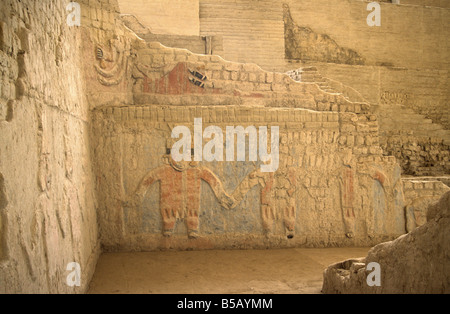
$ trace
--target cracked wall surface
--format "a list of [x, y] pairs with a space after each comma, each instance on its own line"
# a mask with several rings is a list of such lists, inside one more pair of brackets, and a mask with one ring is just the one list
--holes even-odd
[[[86, 291], [100, 251], [97, 222], [95, 190], [90, 151], [90, 123], [89, 112], [84, 92], [81, 52], [82, 42], [80, 27], [69, 27], [66, 22], [67, 14], [66, 7], [69, 1], [46, 1], [45, 5], [35, 1], [3, 1], [0, 6], [0, 61], [1, 67], [0, 94], [0, 156], [1, 189], [0, 220], [1, 253], [0, 260], [0, 293], [82, 293]], [[81, 286], [70, 287], [66, 282], [68, 263], [77, 262], [81, 268]], [[88, 11], [89, 7], [85, 7], [83, 11]]]
[[150, 1], [142, 0], [122, 0], [118, 1], [120, 10], [124, 13], [133, 14], [146, 26], [155, 34], [175, 35], [194, 36], [198, 36], [200, 32], [199, 13], [199, 0], [154, 0]]
[[4, 217], [4, 210], [6, 207], [8, 202], [6, 196], [4, 179], [2, 174], [0, 172], [0, 261], [2, 261], [6, 256], [7, 248], [4, 233], [5, 233], [6, 221]]
[[[345, 245], [364, 245], [403, 233], [405, 228], [400, 177], [394, 159], [381, 158], [376, 147], [373, 151], [365, 146], [363, 139], [356, 139], [351, 132], [364, 123], [350, 113], [310, 112], [303, 109], [277, 109], [228, 106], [224, 108], [170, 108], [158, 106], [131, 106], [99, 109], [95, 111], [97, 146], [95, 150], [99, 160], [108, 160], [110, 162], [98, 164], [103, 205], [100, 213], [105, 247], [111, 250], [137, 248], [147, 250], [162, 248], [196, 249], [215, 248], [248, 248]], [[230, 125], [281, 125], [280, 169], [273, 174], [261, 176], [262, 184], [258, 179], [257, 166], [250, 162], [204, 162], [199, 165], [217, 175], [226, 192], [236, 197], [238, 205], [230, 210], [223, 209], [209, 187], [202, 183], [202, 191], [195, 192], [200, 201], [196, 223], [200, 225], [199, 236], [194, 240], [187, 237], [185, 226], [189, 221], [185, 214], [177, 215], [175, 232], [169, 237], [163, 236], [163, 208], [167, 207], [163, 190], [158, 191], [158, 184], [148, 186], [138, 203], [128, 203], [145, 180], [146, 173], [163, 165], [172, 125], [186, 125], [192, 127], [193, 117], [202, 117], [205, 125], [216, 125], [223, 129]], [[168, 191], [182, 197], [191, 194], [177, 189], [182, 185], [174, 182]], [[178, 173], [167, 164], [167, 171]], [[169, 184], [161, 180], [160, 189]], [[171, 180], [166, 173], [163, 180]], [[110, 156], [116, 151], [114, 161]]]
[[[447, 188], [442, 182], [424, 180], [419, 183], [402, 178], [402, 164], [383, 149], [380, 114], [373, 105], [381, 99], [421, 108], [434, 119], [446, 96], [446, 61], [437, 61], [445, 49], [441, 46], [428, 56], [427, 51], [444, 31], [424, 42], [421, 61], [402, 58], [412, 52], [403, 47], [394, 53], [384, 50], [375, 55], [368, 47], [349, 42], [338, 27], [325, 36], [330, 21], [314, 24], [315, 15], [300, 19], [324, 3], [341, 12], [361, 1], [350, 1], [333, 6], [328, 0], [288, 2], [292, 16], [292, 31], [306, 31], [310, 45], [323, 40], [331, 50], [306, 51], [313, 56], [311, 63], [328, 79], [317, 82], [302, 71], [300, 81], [279, 72], [298, 64], [286, 62], [282, 2], [258, 1], [262, 5], [256, 9], [247, 1], [222, 1], [217, 12], [215, 1], [200, 1], [200, 36], [217, 36], [223, 39], [224, 56], [199, 54], [143, 40], [123, 25], [116, 0], [81, 1], [81, 27], [69, 27], [66, 22], [66, 1], [51, 0], [46, 7], [36, 1], [7, 1], [1, 4], [0, 21], [0, 154], [0, 292], [52, 293], [85, 292], [102, 246], [105, 251], [175, 249], [206, 249], [353, 246], [366, 246], [392, 239], [423, 224], [425, 198], [434, 199]], [[227, 126], [258, 127], [279, 127], [280, 165], [275, 173], [260, 172], [261, 161], [200, 162], [176, 163], [169, 156], [173, 141], [170, 134], [174, 127], [182, 125], [193, 131], [195, 118], [201, 118], [204, 128], [215, 126], [225, 134]], [[388, 13], [389, 20], [402, 9], [444, 22], [447, 12], [437, 8], [396, 7]], [[72, 262], [80, 263], [82, 287], [68, 287], [66, 265]], [[449, 157], [444, 154], [425, 156], [412, 142], [409, 157], [430, 159], [446, 169]], [[430, 71], [414, 67], [440, 66], [444, 69]], [[422, 85], [424, 81], [437, 78], [440, 84]], [[440, 149], [445, 145], [430, 138], [429, 143]], [[345, 63], [361, 62], [364, 55], [366, 66], [353, 66]], [[395, 33], [411, 33], [395, 24]], [[382, 33], [374, 34], [374, 45], [383, 37]], [[435, 105], [425, 110], [425, 103], [432, 100]], [[352, 26], [358, 16], [350, 18], [346, 12]], [[404, 80], [416, 73], [418, 79]]]
[[[448, 255], [449, 249], [448, 232], [449, 226], [450, 192], [446, 192], [438, 201], [429, 206], [425, 224], [411, 232], [393, 241], [380, 244], [371, 249], [366, 257], [344, 261], [330, 266], [324, 272], [324, 280], [322, 292], [332, 294], [336, 293], [344, 294], [446, 294], [450, 292], [449, 281], [449, 259]], [[373, 262], [378, 263], [380, 267], [380, 285], [370, 287], [366, 281], [367, 275], [371, 272], [366, 270], [366, 266]]]
[[303, 62], [308, 62], [313, 61], [355, 65], [365, 65], [365, 59], [352, 49], [341, 47], [331, 38], [326, 34], [318, 34], [308, 27], [303, 27], [296, 24], [292, 17], [289, 5], [285, 3], [283, 5], [283, 15], [285, 34], [285, 58], [291, 60], [295, 60]]
[[[352, 102], [339, 93], [324, 92], [316, 83], [297, 82], [284, 74], [264, 71], [258, 65], [229, 62], [217, 56], [198, 55], [183, 49], [168, 48], [154, 42], [148, 43], [125, 34], [117, 40], [128, 48], [122, 51], [128, 62], [112, 62], [111, 66], [126, 67], [125, 71], [107, 77], [115, 82], [104, 81], [105, 73], [96, 67], [104, 60], [96, 58], [95, 49], [87, 50], [86, 58], [96, 69], [88, 85], [98, 93], [92, 95], [94, 130], [92, 136], [100, 207], [99, 212], [102, 242], [106, 250], [148, 250], [174, 248], [181, 249], [290, 247], [297, 246], [366, 245], [404, 233], [406, 227], [404, 219], [402, 185], [399, 166], [393, 157], [383, 157], [379, 146], [377, 117], [369, 113], [370, 106], [363, 102]], [[270, 176], [258, 173], [258, 162], [202, 162], [185, 170], [177, 170], [177, 166], [170, 163], [171, 129], [182, 124], [193, 130], [194, 118], [202, 118], [204, 128], [217, 125], [225, 134], [226, 126], [280, 126], [280, 169]], [[232, 195], [236, 203], [231, 208], [223, 207], [224, 194]], [[184, 187], [196, 186], [195, 191], [188, 192]], [[191, 195], [194, 208], [189, 209]], [[210, 173], [205, 178], [201, 173]]]
[[[92, 48], [85, 50], [86, 69], [96, 68], [95, 72], [87, 71], [89, 85], [88, 96], [94, 119], [93, 145], [96, 158], [97, 180], [100, 202], [99, 218], [102, 229], [102, 242], [107, 250], [138, 249], [149, 250], [165, 248], [187, 249], [294, 246], [367, 245], [404, 233], [407, 227], [400, 167], [393, 157], [384, 156], [380, 145], [379, 122], [371, 107], [358, 92], [329, 79], [322, 83], [306, 79], [309, 73], [303, 73], [299, 82], [284, 74], [264, 70], [256, 64], [229, 62], [218, 56], [201, 55], [182, 49], [167, 48], [159, 43], [134, 38], [131, 33], [124, 32], [112, 41], [106, 37], [100, 39], [91, 37], [86, 44]], [[186, 125], [192, 130], [194, 118], [203, 118], [204, 128], [214, 125], [225, 131], [229, 122], [242, 127], [281, 124], [282, 164], [286, 165], [282, 176], [258, 177], [257, 164], [235, 163], [201, 163], [186, 170], [177, 170], [178, 166], [170, 164], [170, 133], [175, 126]], [[236, 205], [230, 211], [223, 207], [220, 194], [197, 174], [208, 170], [223, 187], [223, 192], [235, 196]], [[190, 210], [183, 199], [194, 193], [196, 206]], [[183, 184], [199, 188], [189, 194]], [[357, 96], [358, 101], [351, 101], [346, 95]], [[294, 190], [289, 189], [292, 184], [299, 186]], [[329, 191], [334, 197], [326, 200]], [[293, 178], [282, 180], [283, 175]], [[266, 199], [274, 199], [273, 204]]]
[[[351, 96], [358, 94], [369, 103], [377, 105], [373, 110], [379, 117], [381, 134], [386, 155], [401, 155], [406, 158], [402, 166], [405, 174], [422, 175], [448, 174], [448, 162], [446, 154], [449, 136], [449, 130], [448, 53], [447, 45], [448, 29], [448, 6], [442, 1], [404, 1], [397, 5], [388, 0], [380, 2], [382, 23], [381, 27], [369, 27], [366, 22], [367, 14], [367, 3], [360, 1], [303, 0], [299, 1], [251, 1], [245, 0], [220, 2], [203, 0], [199, 2], [200, 35], [205, 36], [218, 36], [223, 39], [217, 54], [228, 60], [245, 63], [254, 62], [266, 70], [284, 72], [303, 67], [315, 67], [326, 80], [342, 84], [340, 92], [350, 91]], [[422, 147], [439, 146], [439, 155], [435, 156], [434, 149], [421, 151], [422, 155], [413, 153], [409, 161], [410, 144]], [[406, 121], [418, 121], [418, 127], [411, 128]], [[187, 48], [192, 45], [179, 41], [177, 47]], [[392, 136], [401, 137], [401, 141], [391, 140]], [[390, 112], [392, 105], [398, 109], [394, 113]], [[128, 8], [124, 2], [123, 11]], [[186, 18], [180, 14], [180, 20]]]

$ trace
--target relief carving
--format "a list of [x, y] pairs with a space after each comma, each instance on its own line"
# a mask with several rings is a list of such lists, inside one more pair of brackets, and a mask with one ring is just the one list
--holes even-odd
[[136, 78], [143, 80], [141, 93], [148, 93], [178, 95], [185, 94], [202, 94], [210, 92], [217, 93], [223, 92], [219, 89], [214, 88], [214, 83], [205, 75], [201, 73], [205, 71], [204, 66], [196, 66], [195, 64], [183, 62], [180, 62], [174, 65], [173, 63], [160, 68], [152, 68], [151, 66], [139, 63], [136, 64], [133, 76]]
[[354, 209], [355, 191], [355, 165], [352, 161], [352, 155], [349, 150], [344, 157], [344, 164], [341, 170], [340, 181], [341, 207], [343, 218], [344, 223], [345, 233], [348, 238], [353, 238], [355, 231], [355, 213]]
[[120, 38], [118, 39], [111, 39], [106, 46], [99, 44], [96, 50], [96, 55], [97, 63], [94, 65], [96, 70], [98, 79], [102, 85], [109, 86], [118, 85], [124, 78], [128, 65], [128, 58], [130, 51], [130, 43], [126, 39]]
[[384, 162], [375, 162], [372, 164], [364, 165], [358, 164], [358, 175], [360, 175], [360, 183], [359, 188], [369, 196], [369, 200], [366, 204], [368, 209], [366, 222], [369, 237], [382, 234], [386, 234], [388, 229], [392, 230], [391, 232], [401, 234], [405, 232], [405, 225], [403, 212], [404, 204], [404, 198], [401, 177], [401, 169], [397, 166]]
[[297, 180], [295, 168], [281, 169], [275, 173], [267, 172], [262, 172], [258, 170], [252, 173], [244, 179], [232, 195], [235, 200], [237, 205], [242, 201], [247, 193], [254, 187], [259, 185], [261, 189], [260, 194], [262, 225], [265, 234], [269, 234], [273, 232], [274, 221], [282, 219], [285, 227], [286, 235], [289, 239], [293, 238], [295, 234], [296, 210], [296, 201], [295, 196]]
[[344, 224], [346, 235], [348, 238], [352, 238], [354, 236], [355, 220], [354, 203], [355, 193], [354, 195], [355, 189], [354, 182], [355, 174], [354, 170], [349, 166], [345, 166], [342, 171], [342, 176], [340, 181], [341, 195], [341, 202]]
[[408, 94], [402, 91], [394, 91], [396, 92], [388, 91], [384, 91], [381, 96], [381, 99], [383, 103], [388, 104], [399, 104], [404, 105], [408, 103], [411, 103], [412, 97]]
[[[189, 238], [197, 238], [199, 231], [199, 219], [201, 188], [201, 180], [208, 183], [222, 206], [228, 209], [234, 206], [234, 200], [226, 193], [220, 180], [213, 172], [206, 168], [199, 166], [197, 162], [176, 162], [169, 155], [165, 157], [167, 164], [157, 168], [151, 171], [145, 176], [132, 199], [126, 205], [132, 208], [136, 208], [140, 206], [150, 186], [156, 182], [160, 182], [160, 210], [163, 222], [163, 234], [168, 237], [173, 234], [177, 220], [181, 219], [185, 219]], [[140, 219], [136, 213], [131, 218], [131, 224], [138, 222]]]
[[227, 84], [221, 83], [217, 80], [205, 75], [205, 65], [191, 62], [185, 62], [171, 63], [156, 68], [149, 65], [137, 62], [133, 69], [133, 78], [139, 82], [137, 89], [135, 92], [140, 93], [144, 93], [166, 95], [184, 95], [189, 94], [212, 95], [226, 95], [250, 98], [262, 98], [266, 97], [261, 92], [245, 91], [241, 91], [239, 84], [232, 80], [228, 80]]
[[424, 225], [427, 221], [427, 209], [433, 204], [437, 202], [439, 198], [435, 196], [427, 196], [425, 197], [420, 197], [415, 199], [408, 204], [405, 208], [406, 222], [406, 226], [407, 232], [411, 232], [418, 227]]

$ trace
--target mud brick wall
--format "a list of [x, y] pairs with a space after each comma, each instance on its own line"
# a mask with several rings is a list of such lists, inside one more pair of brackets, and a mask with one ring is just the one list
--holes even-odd
[[450, 191], [450, 188], [442, 182], [434, 178], [420, 177], [402, 178], [404, 188], [405, 200], [405, 212], [407, 231], [410, 232], [416, 228], [423, 225], [427, 222], [427, 210], [429, 206], [437, 202], [446, 192]]
[[[448, 5], [438, 1], [410, 1], [395, 5], [386, 0], [381, 3], [382, 27], [370, 27], [365, 23], [368, 13], [366, 9], [367, 3], [363, 1], [332, 1], [328, 0], [276, 1], [250, 1], [246, 0], [218, 2], [200, 0], [200, 29], [202, 35], [220, 35], [224, 40], [223, 53], [218, 53], [227, 60], [256, 63], [266, 70], [284, 72], [304, 66], [315, 66], [323, 77], [323, 82], [318, 84], [342, 93], [354, 101], [366, 101], [372, 104], [388, 105], [397, 102], [434, 123], [435, 130], [429, 130], [425, 123], [419, 122], [419, 133], [427, 132], [428, 137], [448, 138], [448, 132], [442, 131], [449, 129], [448, 52], [444, 44], [448, 35]], [[380, 124], [384, 131], [394, 131], [386, 124]], [[402, 125], [400, 117], [395, 124]], [[419, 59], [417, 47], [421, 47]], [[424, 134], [415, 134], [419, 139]], [[261, 85], [262, 90], [268, 86]], [[285, 58], [284, 64], [279, 63]]]
[[[450, 95], [446, 86], [448, 86], [448, 70], [443, 69], [435, 70], [430, 69], [426, 70], [389, 67], [376, 67], [372, 66], [358, 67], [347, 65], [316, 63], [312, 63], [323, 77], [335, 80], [358, 91], [370, 104], [401, 104], [408, 108], [413, 109], [416, 113], [421, 114], [448, 129], [449, 109], [447, 105], [448, 101]], [[293, 66], [300, 67], [294, 64], [289, 67], [291, 70]]]
[[450, 4], [448, 1], [444, 0], [403, 0], [399, 3], [404, 4], [418, 5], [425, 6], [433, 6], [443, 8], [450, 8]]
[[[446, 188], [436, 182], [415, 183], [401, 180], [401, 169], [394, 157], [382, 155], [378, 118], [364, 100], [353, 101], [317, 82], [296, 82], [284, 74], [262, 70], [285, 69], [284, 29], [282, 3], [274, 7], [271, 1], [259, 1], [262, 7], [254, 9], [251, 1], [200, 1], [200, 33], [194, 36], [223, 36], [224, 51], [234, 61], [253, 61], [266, 66], [229, 62], [218, 56], [205, 56], [140, 40], [122, 25], [117, 0], [81, 0], [81, 26], [69, 27], [66, 22], [68, 0], [49, 0], [44, 4], [29, 0], [16, 1], [6, 0], [0, 6], [0, 252], [0, 293], [81, 293], [86, 291], [102, 246], [108, 251], [129, 250], [349, 246], [371, 245], [394, 238], [420, 223], [419, 204], [412, 202], [405, 216], [405, 190], [408, 199]], [[423, 58], [404, 58], [416, 50], [410, 37], [395, 55], [389, 47], [376, 55], [357, 41], [354, 47], [346, 41], [348, 32], [333, 28], [330, 37], [340, 46], [357, 51], [369, 65], [341, 71], [345, 66], [319, 62], [317, 68], [331, 78], [344, 77], [363, 88], [360, 93], [366, 99], [399, 93], [399, 89], [386, 89], [414, 71], [420, 72], [419, 79], [411, 85], [399, 85], [407, 94], [431, 77], [440, 81], [433, 86], [424, 84], [414, 108], [435, 119], [447, 96], [448, 49], [435, 43], [446, 42], [445, 24], [448, 10], [421, 7], [418, 14], [412, 6], [391, 6], [390, 21], [403, 15], [414, 21], [423, 16], [422, 30], [401, 28], [402, 18], [395, 25], [396, 34], [435, 34], [424, 39]], [[192, 127], [193, 118], [202, 118], [204, 127], [215, 125], [225, 131], [226, 126], [280, 127], [280, 166], [276, 173], [261, 173], [260, 162], [206, 162], [178, 165], [169, 163], [166, 155], [172, 144], [171, 131], [177, 124]], [[313, 29], [300, 17], [330, 1], [304, 1], [303, 12], [290, 0], [293, 23], [323, 35], [328, 21]], [[81, 287], [69, 287], [66, 281], [68, 264], [73, 262], [81, 265]], [[401, 73], [383, 81], [383, 70]], [[365, 2], [350, 1], [336, 12]], [[386, 36], [381, 32], [375, 35], [374, 46]], [[438, 105], [426, 109], [426, 99]], [[365, 79], [352, 75], [364, 71]], [[237, 4], [242, 9], [237, 15], [233, 9]], [[237, 29], [224, 18], [241, 25]], [[426, 67], [440, 69], [422, 73]], [[398, 43], [394, 35], [390, 42]]]
[[[438, 44], [447, 36], [448, 11], [442, 3], [422, 1], [400, 1], [401, 5], [382, 3], [381, 8], [382, 27], [367, 27], [364, 20], [367, 15], [366, 2], [354, 1], [334, 1], [322, 0], [286, 2], [289, 10], [285, 15], [287, 35], [292, 34], [292, 30], [297, 30], [297, 39], [287, 37], [286, 50], [296, 46], [307, 47], [307, 54], [302, 57], [307, 66], [314, 66], [323, 77], [339, 82], [359, 92], [367, 102], [378, 105], [376, 112], [380, 125], [380, 134], [383, 143], [389, 143], [386, 151], [387, 155], [395, 154], [401, 160], [405, 174], [427, 175], [447, 173], [445, 148], [450, 137], [448, 120], [450, 116], [448, 103], [449, 97], [448, 84], [448, 49]], [[417, 144], [413, 152], [397, 141], [390, 138], [390, 134], [398, 132], [405, 133], [412, 131], [408, 142]], [[324, 45], [324, 40], [315, 43], [322, 35], [327, 37], [328, 45]], [[299, 68], [299, 64], [287, 64], [286, 69]], [[329, 12], [325, 15], [319, 15], [320, 9], [326, 7]], [[417, 49], [420, 45], [423, 58], [417, 58]], [[417, 24], [415, 16], [426, 22], [422, 25]], [[336, 89], [348, 95], [345, 91], [337, 85]], [[328, 52], [329, 58], [323, 58], [324, 51]], [[411, 164], [412, 169], [407, 169], [406, 164]], [[394, 48], [400, 41], [401, 47]], [[359, 99], [351, 93], [352, 99]], [[400, 108], [393, 112], [393, 106]], [[420, 151], [414, 152], [418, 147], [422, 147]], [[360, 66], [350, 66], [359, 62]], [[305, 32], [312, 36], [304, 36]], [[445, 144], [434, 143], [443, 141]], [[408, 5], [421, 5], [421, 7]]]
[[450, 129], [450, 109], [448, 105], [450, 94], [448, 90], [448, 67], [443, 68], [422, 70], [402, 69], [382, 69], [380, 73], [380, 103], [387, 104], [401, 104], [417, 113], [421, 114], [435, 123], [442, 125], [446, 130]]
[[[354, 294], [386, 294], [409, 293], [439, 294], [448, 293], [449, 289], [448, 284], [450, 280], [446, 272], [447, 264], [446, 248], [448, 244], [449, 223], [448, 218], [449, 211], [450, 193], [446, 192], [439, 200], [429, 208], [431, 214], [426, 224], [395, 240], [377, 245], [369, 251], [367, 257], [348, 260], [331, 265], [324, 272], [323, 293]], [[381, 285], [367, 286], [367, 268], [374, 262], [379, 265]], [[411, 273], [416, 275], [411, 279]]]
[[252, 62], [260, 65], [266, 70], [273, 70], [278, 66], [283, 65], [284, 55], [284, 33], [281, 2], [275, 2], [267, 0], [254, 1], [244, 0], [235, 1], [227, 0], [218, 2], [213, 0], [200, 0], [200, 34], [204, 36], [209, 35], [221, 36], [223, 39], [223, 47], [224, 51], [221, 56], [228, 60], [237, 62], [248, 63]]
[[[205, 249], [220, 248], [266, 248], [304, 246], [309, 247], [351, 245], [367, 245], [402, 234], [405, 228], [399, 168], [394, 158], [382, 157], [375, 145], [363, 137], [356, 139], [351, 133], [367, 121], [359, 121], [355, 113], [319, 112], [302, 109], [280, 109], [227, 106], [191, 107], [145, 105], [105, 107], [94, 110], [94, 151], [96, 159], [100, 209], [99, 216], [102, 233], [102, 242], [107, 250]], [[219, 126], [226, 134], [226, 126], [280, 126], [280, 167], [274, 174], [261, 174], [258, 162], [202, 162], [193, 168], [210, 174], [201, 180], [201, 189], [188, 193], [182, 189], [175, 176], [178, 172], [163, 160], [174, 141], [170, 139], [172, 127], [184, 125], [192, 129], [194, 118], [203, 118], [203, 129], [210, 125]], [[224, 208], [215, 194], [219, 185], [238, 200], [237, 206], [231, 209]], [[174, 219], [168, 211], [167, 204], [177, 204], [181, 198], [195, 196], [199, 206], [189, 211], [175, 205], [169, 209], [178, 213]], [[152, 173], [165, 173], [149, 185], [143, 185]], [[200, 184], [187, 174], [187, 187]], [[143, 196], [136, 202], [129, 201], [139, 192]], [[173, 231], [164, 230], [172, 222], [176, 221]], [[192, 238], [193, 229], [198, 233]]]
[[[400, 5], [394, 5], [388, 1], [380, 1], [382, 10], [382, 29], [369, 28], [365, 22], [368, 14], [366, 1], [333, 1], [329, 0], [273, 1], [264, 0], [214, 1], [205, 0], [179, 1], [154, 1], [150, 4], [139, 1], [119, 0], [122, 13], [138, 15], [142, 23], [159, 34], [198, 35], [206, 36], [215, 35], [224, 36], [224, 52], [221, 56], [231, 61], [257, 63], [267, 70], [279, 70], [285, 55], [283, 12], [283, 5], [287, 4], [291, 8], [294, 21], [301, 27], [308, 28], [317, 36], [326, 35], [338, 45], [355, 51], [375, 62], [396, 64], [392, 59], [402, 62], [424, 62], [423, 58], [414, 58], [417, 54], [416, 46], [419, 41], [425, 41], [423, 55], [427, 62], [442, 62], [443, 58], [428, 58], [430, 54], [446, 53], [444, 46], [436, 49], [436, 43], [448, 37], [445, 32], [445, 9], [449, 6], [446, 0], [432, 0], [426, 1], [416, 0], [402, 1]], [[396, 42], [407, 42], [401, 47], [396, 47]], [[324, 43], [316, 42], [316, 46]], [[309, 50], [314, 52], [314, 46]], [[422, 23], [416, 23], [419, 19]]]
[[450, 174], [450, 147], [444, 143], [440, 138], [418, 138], [414, 136], [403, 133], [395, 132], [397, 133], [392, 132], [382, 137], [383, 140], [381, 145], [386, 155], [392, 155], [396, 157], [401, 165], [405, 175], [426, 176], [438, 176], [444, 174]]
[[117, 16], [119, 13], [119, 6], [117, 0], [99, 0], [95, 1], [83, 0], [77, 1], [81, 6], [82, 17], [81, 22], [82, 26], [85, 27], [91, 28], [92, 31], [96, 29], [96, 33], [103, 32], [117, 32], [116, 25]]
[[194, 36], [199, 36], [200, 31], [199, 14], [199, 0], [154, 0], [150, 1], [142, 0], [119, 0], [120, 9], [124, 13], [134, 15], [155, 34], [175, 35]]
[[[401, 171], [394, 158], [383, 157], [379, 142], [379, 128], [377, 117], [369, 112], [371, 107], [365, 102], [353, 102], [339, 93], [325, 91], [315, 82], [296, 82], [285, 74], [265, 71], [255, 64], [244, 64], [226, 61], [220, 57], [200, 55], [185, 50], [165, 47], [158, 43], [143, 41], [126, 35], [111, 44], [111, 52], [123, 46], [117, 58], [104, 65], [102, 59], [93, 57], [94, 48], [87, 57], [96, 71], [90, 72], [90, 88], [97, 93], [90, 101], [94, 117], [93, 146], [97, 170], [96, 177], [101, 207], [99, 214], [102, 242], [107, 250], [129, 250], [233, 248], [247, 248], [305, 246], [363, 245], [402, 234], [405, 229], [400, 177]], [[281, 171], [270, 176], [259, 174], [257, 163], [201, 163], [188, 168], [185, 178], [165, 159], [172, 128], [178, 125], [192, 126], [194, 118], [203, 118], [204, 127], [215, 124], [224, 131], [227, 126], [280, 126], [282, 134], [280, 139]], [[238, 203], [230, 210], [223, 211], [222, 193], [230, 193]], [[195, 209], [182, 207], [180, 201], [192, 196]], [[195, 190], [188, 193], [182, 186], [190, 187]], [[108, 68], [117, 70], [111, 75], [106, 72]], [[190, 175], [200, 180], [191, 182]], [[369, 158], [364, 162], [358, 161], [364, 157]]]
[[[0, 3], [0, 62], [1, 66], [0, 89], [0, 245], [0, 293], [81, 293], [86, 291], [100, 251], [97, 223], [95, 187], [91, 165], [89, 136], [90, 128], [89, 109], [84, 97], [80, 49], [82, 39], [79, 27], [69, 27], [66, 22], [68, 1], [49, 0], [44, 3], [37, 1], [6, 1]], [[81, 287], [69, 287], [66, 282], [68, 264], [74, 262], [79, 263], [81, 270]]]
[[[203, 0], [200, 4], [200, 28], [201, 34], [224, 36], [224, 57], [228, 60], [240, 62], [255, 62], [267, 70], [276, 70], [281, 65], [277, 62], [285, 57], [285, 49], [289, 46], [284, 41], [285, 23], [283, 23], [283, 5], [289, 5], [293, 22], [298, 26], [310, 30], [313, 38], [324, 36], [337, 47], [337, 52], [343, 49], [352, 50], [364, 60], [366, 65], [390, 65], [409, 68], [423, 68], [448, 69], [448, 63], [445, 59], [448, 54], [444, 46], [438, 45], [448, 36], [445, 26], [448, 20], [447, 4], [434, 4], [430, 7], [412, 5], [402, 2], [400, 6], [381, 2], [382, 18], [382, 27], [367, 27], [366, 18], [369, 13], [366, 9], [367, 3], [363, 1], [303, 0], [297, 1], [253, 1], [245, 0], [220, 2]], [[315, 42], [312, 38], [308, 59], [319, 61], [317, 57], [321, 55], [317, 49], [323, 42]], [[332, 59], [333, 53], [326, 62], [346, 63], [344, 59]], [[420, 53], [422, 57], [417, 59], [417, 45], [422, 47]], [[403, 43], [401, 47], [396, 44], [399, 42]], [[319, 53], [314, 57], [314, 51]], [[424, 23], [417, 23], [418, 19]]]
[[[448, 69], [448, 49], [438, 43], [448, 36], [446, 28], [448, 24], [448, 10], [444, 8], [409, 5], [401, 1], [399, 6], [388, 3], [380, 3], [381, 9], [381, 27], [369, 27], [365, 21], [370, 11], [366, 10], [368, 2], [362, 1], [305, 0], [299, 1], [283, 1], [289, 6], [293, 20], [298, 26], [308, 27], [317, 34], [325, 34], [337, 43], [339, 47], [353, 50], [365, 60], [364, 65], [389, 65], [411, 69]], [[315, 51], [313, 46], [310, 51]], [[416, 48], [420, 46], [420, 52]]]
[[130, 80], [134, 81], [132, 89], [134, 103], [138, 104], [203, 105], [213, 104], [230, 105], [254, 105], [274, 107], [296, 107], [324, 111], [331, 111], [354, 112], [367, 115], [370, 106], [363, 102], [351, 102], [341, 94], [324, 92], [316, 83], [299, 83], [293, 80], [285, 74], [265, 71], [255, 64], [243, 64], [225, 61], [220, 57], [194, 54], [186, 50], [167, 48], [158, 43], [145, 43], [133, 44], [136, 52]]
[[[245, 63], [253, 62], [270, 71], [285, 72], [305, 65], [316, 66], [324, 77], [341, 83], [350, 88], [352, 97], [357, 90], [368, 102], [375, 104], [382, 103], [385, 95], [400, 94], [405, 95], [409, 98], [405, 105], [448, 130], [449, 126], [448, 58], [448, 50], [445, 45], [448, 34], [448, 5], [443, 1], [404, 1], [398, 6], [383, 0], [381, 4], [382, 27], [370, 27], [365, 23], [368, 14], [366, 1], [303, 0], [299, 1], [253, 1], [245, 0], [220, 2], [203, 0], [199, 3], [200, 13], [200, 31], [203, 36], [218, 35], [224, 39], [223, 53], [218, 53], [227, 60]], [[296, 46], [302, 54], [295, 60], [289, 59]], [[121, 8], [126, 12], [128, 5], [124, 4]], [[288, 36], [294, 32], [297, 36]]]

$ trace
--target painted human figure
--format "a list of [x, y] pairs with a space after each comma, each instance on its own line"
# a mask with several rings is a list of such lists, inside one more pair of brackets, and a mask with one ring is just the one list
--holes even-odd
[[255, 186], [259, 185], [261, 188], [260, 196], [261, 208], [262, 226], [265, 233], [270, 234], [273, 229], [273, 225], [275, 220], [282, 216], [286, 232], [287, 238], [293, 238], [295, 234], [296, 208], [295, 207], [296, 175], [294, 167], [293, 168], [280, 169], [277, 173], [256, 171], [252, 173], [244, 179], [232, 195], [236, 206], [242, 201], [247, 193]]
[[341, 204], [343, 216], [345, 231], [347, 237], [350, 238], [354, 237], [355, 227], [354, 196], [355, 189], [354, 184], [354, 180], [355, 174], [353, 169], [350, 165], [346, 165], [342, 170], [342, 174], [340, 179], [341, 197]]
[[166, 157], [169, 164], [157, 168], [149, 172], [144, 178], [138, 188], [132, 200], [132, 205], [136, 207], [142, 202], [145, 195], [150, 186], [159, 181], [160, 183], [160, 209], [163, 221], [163, 234], [170, 237], [173, 233], [177, 219], [185, 218], [189, 237], [194, 238], [198, 237], [199, 227], [199, 218], [201, 187], [201, 180], [207, 182], [211, 187], [215, 195], [223, 207], [228, 209], [234, 205], [234, 201], [225, 191], [221, 182], [217, 176], [207, 168], [199, 167], [197, 162], [175, 162], [170, 155]]
[[355, 212], [354, 208], [355, 194], [355, 180], [356, 174], [355, 172], [356, 164], [353, 157], [352, 150], [347, 150], [343, 158], [343, 165], [340, 169], [339, 181], [340, 187], [341, 206], [342, 212], [345, 231], [345, 235], [349, 238], [353, 238], [355, 233]]

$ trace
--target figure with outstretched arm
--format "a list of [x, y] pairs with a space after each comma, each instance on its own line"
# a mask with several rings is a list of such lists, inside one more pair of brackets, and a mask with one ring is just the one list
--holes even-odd
[[149, 172], [141, 182], [136, 191], [126, 205], [136, 210], [142, 203], [146, 193], [152, 184], [160, 181], [160, 209], [163, 221], [163, 234], [166, 236], [172, 236], [177, 220], [185, 218], [189, 237], [194, 238], [198, 237], [199, 227], [199, 219], [201, 188], [201, 181], [203, 180], [209, 184], [220, 203], [225, 208], [230, 209], [235, 203], [234, 199], [226, 193], [220, 180], [213, 172], [206, 168], [202, 167], [198, 167], [198, 163], [194, 162], [175, 162], [169, 154], [166, 158], [168, 164], [157, 168]]
[[255, 186], [261, 186], [260, 197], [262, 224], [263, 229], [266, 234], [270, 234], [273, 230], [274, 221], [282, 216], [286, 232], [287, 238], [293, 238], [295, 233], [296, 212], [295, 207], [296, 176], [295, 169], [289, 168], [279, 176], [284, 178], [284, 181], [276, 177], [275, 173], [269, 172], [262, 172], [258, 170], [251, 173], [242, 181], [232, 195], [236, 206], [242, 201], [250, 190]]
[[242, 201], [250, 190], [255, 186], [259, 185], [261, 188], [260, 200], [261, 204], [261, 208], [262, 224], [264, 232], [269, 233], [272, 229], [272, 227], [275, 217], [274, 207], [272, 205], [270, 194], [273, 184], [273, 173], [263, 173], [258, 170], [249, 174], [240, 184], [237, 188], [232, 195], [236, 202], [236, 207]]

